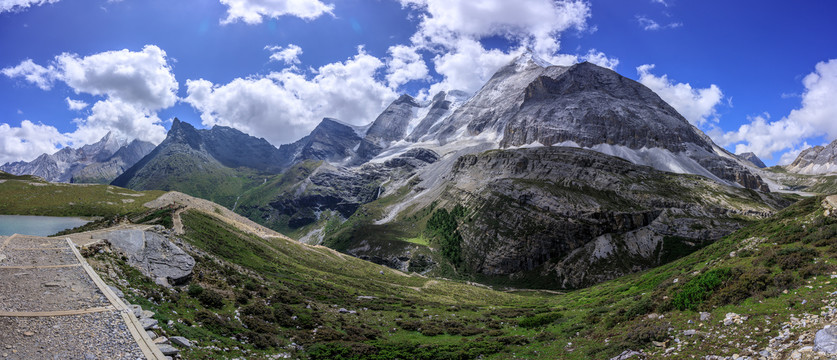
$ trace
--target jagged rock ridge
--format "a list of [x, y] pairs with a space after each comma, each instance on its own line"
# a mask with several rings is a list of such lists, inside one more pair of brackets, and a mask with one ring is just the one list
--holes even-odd
[[765, 168], [766, 166], [758, 156], [751, 152], [744, 152], [746, 153], [737, 154], [736, 156], [741, 159], [749, 163], [758, 168]]
[[93, 144], [85, 145], [78, 149], [66, 147], [53, 154], [43, 154], [31, 162], [20, 161], [6, 164], [0, 167], [4, 171], [18, 175], [35, 175], [52, 182], [99, 183], [108, 183], [153, 150], [154, 145], [148, 142], [135, 140], [129, 143], [123, 139], [119, 139], [110, 132], [99, 141]]
[[837, 139], [826, 146], [815, 146], [801, 152], [795, 160], [795, 161], [786, 167], [788, 171], [801, 174], [811, 175], [830, 174], [837, 173]]

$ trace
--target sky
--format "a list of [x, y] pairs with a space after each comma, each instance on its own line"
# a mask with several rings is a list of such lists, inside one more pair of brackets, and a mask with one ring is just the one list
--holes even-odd
[[550, 63], [564, 66], [587, 60], [647, 85], [720, 145], [733, 152], [754, 152], [768, 165], [790, 163], [802, 149], [837, 140], [837, 20], [837, 3], [829, 1], [542, 0], [0, 0], [0, 163], [19, 160], [30, 161], [41, 154], [95, 142], [110, 131], [125, 138], [162, 142], [174, 116], [201, 128], [224, 124], [277, 144], [291, 143], [310, 132], [325, 116], [360, 126], [368, 123], [402, 93], [424, 100], [443, 90], [477, 91], [497, 69], [528, 49]]

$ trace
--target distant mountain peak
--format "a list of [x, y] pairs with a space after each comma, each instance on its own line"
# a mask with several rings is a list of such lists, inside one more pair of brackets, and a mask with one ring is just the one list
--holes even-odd
[[735, 155], [751, 163], [757, 167], [760, 168], [765, 168], [766, 166], [760, 159], [760, 158], [753, 153], [751, 152], [746, 152], [739, 154]]
[[795, 161], [786, 167], [788, 171], [802, 174], [813, 175], [837, 173], [837, 140], [836, 140], [825, 146], [815, 146], [802, 151], [795, 160]]
[[153, 144], [139, 140], [135, 140], [129, 144], [125, 139], [118, 138], [114, 132], [110, 131], [95, 143], [85, 145], [78, 149], [70, 147], [65, 147], [53, 154], [43, 154], [31, 162], [20, 161], [6, 164], [0, 167], [4, 171], [19, 175], [35, 175], [52, 182], [67, 182], [108, 183], [152, 150]]

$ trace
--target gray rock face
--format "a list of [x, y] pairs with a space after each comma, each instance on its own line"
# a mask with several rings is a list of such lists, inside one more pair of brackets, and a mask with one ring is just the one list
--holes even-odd
[[429, 106], [429, 110], [425, 116], [412, 131], [406, 139], [412, 142], [420, 141], [430, 130], [433, 126], [449, 114], [454, 107], [454, 102], [458, 99], [465, 99], [469, 96], [461, 91], [452, 90], [454, 91], [440, 92], [434, 96]]
[[178, 336], [174, 336], [169, 338], [170, 341], [174, 344], [179, 346], [188, 347], [192, 347], [192, 342], [184, 337]]
[[358, 133], [360, 129], [341, 123], [335, 119], [325, 118], [309, 135], [292, 144], [283, 145], [279, 148], [283, 158], [283, 164], [287, 166], [307, 160], [323, 160], [331, 162], [341, 162], [356, 156], [355, 150], [362, 140]]
[[[561, 147], [538, 148], [489, 152], [459, 157], [448, 177], [448, 189], [439, 197], [440, 201], [464, 205], [473, 215], [459, 225], [462, 238], [462, 255], [467, 269], [481, 274], [514, 277], [534, 276], [551, 281], [558, 287], [575, 288], [586, 286], [664, 263], [697, 249], [741, 227], [734, 217], [743, 211], [723, 202], [709, 203], [698, 189], [707, 187], [743, 200], [749, 196], [745, 191], [719, 185], [707, 179], [673, 175], [589, 150]], [[755, 202], [750, 215], [768, 215], [772, 208]], [[785, 205], [779, 197], [765, 196], [761, 201], [779, 208]]]
[[765, 168], [766, 166], [754, 153], [750, 152], [744, 152], [746, 153], [737, 154], [736, 156], [743, 160], [748, 162], [754, 165], [755, 167], [760, 168]]
[[830, 174], [837, 173], [837, 139], [826, 146], [815, 146], [801, 152], [795, 160], [795, 161], [786, 167], [788, 171], [796, 173], [809, 175]]
[[[317, 221], [321, 212], [328, 210], [335, 211], [345, 218], [350, 217], [361, 205], [376, 200], [384, 190], [382, 183], [393, 178], [407, 179], [419, 168], [436, 161], [439, 155], [430, 150], [418, 148], [406, 152], [381, 164], [367, 164], [358, 168], [337, 167], [327, 164], [322, 165], [302, 179], [299, 179], [297, 184], [268, 203], [269, 207], [258, 209], [263, 219], [267, 220], [284, 215], [289, 216], [288, 225], [292, 228], [298, 228]], [[242, 210], [253, 210], [244, 205]]]
[[78, 149], [66, 147], [51, 155], [43, 154], [31, 162], [17, 162], [4, 164], [0, 169], [11, 174], [22, 175], [26, 174], [38, 176], [52, 182], [103, 183], [108, 183], [151, 151], [155, 145], [147, 142], [135, 140], [129, 144], [109, 133], [98, 142], [83, 146]]
[[145, 275], [155, 279], [161, 278], [173, 284], [178, 284], [190, 278], [195, 262], [193, 258], [162, 235], [156, 233], [137, 230], [120, 230], [107, 233], [103, 236], [110, 244], [114, 251], [128, 257], [128, 263], [139, 270]]
[[814, 345], [815, 343], [814, 351], [821, 351], [827, 354], [837, 354], [837, 327], [830, 326], [817, 331], [815, 338]]
[[401, 140], [406, 137], [408, 126], [413, 117], [413, 112], [420, 106], [413, 98], [408, 95], [403, 95], [390, 105], [377, 117], [368, 130], [365, 137], [361, 142], [357, 152], [357, 158], [353, 163], [360, 164], [380, 153], [383, 149], [388, 147], [391, 142]]

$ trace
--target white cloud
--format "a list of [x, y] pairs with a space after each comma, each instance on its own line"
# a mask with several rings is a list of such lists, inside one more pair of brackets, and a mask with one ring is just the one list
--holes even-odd
[[707, 88], [693, 88], [689, 83], [675, 83], [666, 77], [668, 75], [656, 76], [650, 72], [656, 66], [651, 64], [647, 64], [636, 67], [640, 77], [639, 82], [648, 87], [655, 92], [665, 101], [673, 107], [691, 123], [697, 126], [701, 126], [705, 124], [711, 119], [717, 121], [717, 116], [716, 107], [722, 102], [723, 94], [719, 87], [714, 84]]
[[271, 51], [270, 61], [284, 62], [285, 64], [290, 65], [300, 64], [299, 55], [303, 54], [302, 48], [294, 44], [290, 44], [285, 47], [277, 46], [265, 46], [265, 50]]
[[506, 53], [497, 49], [487, 50], [477, 41], [469, 39], [460, 39], [451, 51], [441, 55], [436, 55], [433, 60], [434, 68], [437, 73], [443, 76], [443, 80], [438, 83], [431, 85], [427, 95], [432, 96], [440, 91], [454, 90], [461, 90], [472, 93], [477, 91], [498, 69], [512, 61], [520, 52]]
[[654, 3], [657, 3], [662, 5], [666, 7], [670, 6], [668, 4], [665, 0], [650, 0]]
[[168, 63], [165, 51], [154, 45], [147, 45], [139, 52], [133, 52], [126, 49], [99, 53], [81, 58], [75, 54], [64, 53], [56, 57], [56, 62], [59, 73], [58, 77], [78, 93], [82, 92], [94, 95], [103, 95], [123, 100], [150, 110], [155, 110], [170, 107], [177, 101], [178, 84]]
[[403, 45], [391, 46], [388, 50], [390, 57], [387, 61], [387, 73], [386, 78], [387, 82], [391, 88], [396, 88], [410, 81], [417, 80], [424, 80], [429, 79], [429, 71], [425, 62], [422, 57], [415, 48]]
[[[138, 52], [126, 50], [109, 51], [82, 57], [76, 54], [64, 53], [55, 57], [48, 66], [41, 66], [28, 59], [17, 66], [3, 69], [0, 72], [11, 78], [22, 78], [45, 90], [50, 90], [56, 81], [63, 82], [77, 94], [82, 93], [104, 97], [94, 103], [87, 118], [73, 119], [78, 128], [73, 132], [61, 134], [62, 144], [77, 146], [97, 141], [110, 130], [121, 136], [132, 139], [136, 138], [159, 143], [165, 136], [165, 129], [160, 125], [161, 121], [156, 115], [157, 111], [173, 106], [177, 100], [178, 84], [169, 65], [165, 51], [154, 45], [148, 45]], [[88, 103], [66, 97], [66, 103], [71, 110], [79, 110], [87, 107]], [[53, 142], [52, 147], [58, 146], [59, 142]], [[59, 139], [52, 135], [49, 139]], [[35, 148], [45, 148], [38, 144]], [[24, 134], [21, 130], [16, 133]]]
[[68, 105], [68, 109], [76, 111], [81, 110], [87, 107], [89, 104], [83, 101], [79, 100], [75, 100], [68, 97], [65, 98], [65, 99]]
[[[530, 48], [540, 58], [557, 65], [569, 65], [578, 61], [579, 55], [558, 54], [560, 47], [559, 37], [562, 32], [572, 29], [583, 31], [587, 29], [587, 19], [591, 16], [590, 3], [579, 0], [521, 0], [517, 1], [495, 0], [476, 1], [468, 0], [401, 0], [402, 5], [418, 12], [419, 23], [417, 31], [411, 38], [412, 52], [428, 52], [433, 55], [432, 61], [435, 71], [443, 77], [442, 81], [433, 85], [421, 95], [433, 94], [438, 91], [455, 89], [474, 92], [500, 68], [522, 52], [524, 48]], [[507, 52], [494, 49], [486, 49], [479, 40], [492, 36], [501, 36], [511, 41], [515, 46]]]
[[664, 29], [672, 29], [681, 27], [684, 25], [680, 22], [672, 22], [666, 25], [662, 25], [658, 23], [658, 22], [643, 15], [637, 15], [636, 19], [640, 26], [644, 30], [648, 31], [652, 31]]
[[44, 90], [48, 90], [52, 88], [55, 79], [55, 69], [51, 66], [48, 68], [42, 66], [34, 63], [31, 59], [26, 59], [18, 65], [14, 67], [3, 68], [0, 72], [10, 78], [22, 78]]
[[276, 18], [287, 15], [301, 18], [307, 20], [312, 20], [324, 14], [332, 14], [334, 5], [324, 3], [318, 0], [220, 0], [220, 2], [228, 7], [227, 12], [227, 17], [221, 20], [221, 24], [229, 24], [240, 20], [248, 24], [260, 24], [264, 18]]
[[47, 125], [33, 123], [28, 120], [23, 120], [19, 127], [13, 127], [5, 123], [0, 124], [0, 164], [21, 160], [26, 161], [34, 160], [38, 156], [44, 153], [53, 153], [58, 150], [63, 145], [67, 143], [67, 138], [54, 127]]
[[202, 123], [207, 126], [218, 125], [231, 126], [244, 132], [264, 137], [275, 145], [292, 142], [307, 134], [325, 117], [332, 117], [357, 125], [369, 123], [391, 102], [397, 98], [397, 93], [376, 79], [376, 74], [385, 66], [381, 60], [368, 54], [360, 46], [356, 55], [346, 61], [327, 64], [315, 70], [311, 79], [292, 68], [262, 76], [235, 79], [227, 84], [219, 85], [203, 79], [186, 81], [187, 96], [184, 100], [201, 112]]
[[45, 4], [51, 4], [57, 2], [61, 0], [0, 0], [0, 13], [14, 11], [22, 11], [27, 9], [32, 6], [39, 6]]
[[137, 138], [154, 143], [159, 143], [165, 138], [166, 132], [155, 112], [117, 98], [112, 98], [96, 102], [91, 109], [91, 115], [83, 119], [74, 119], [79, 127], [72, 133], [66, 134], [73, 144], [88, 144], [100, 140], [107, 132], [112, 131], [116, 134], [131, 135], [130, 138]]
[[790, 149], [791, 155], [785, 154], [780, 161], [786, 161], [794, 152], [805, 148], [800, 146], [806, 138], [824, 136], [829, 140], [837, 139], [837, 104], [834, 100], [834, 96], [837, 92], [837, 59], [833, 59], [816, 64], [815, 71], [806, 76], [802, 81], [805, 89], [801, 97], [801, 107], [793, 110], [785, 117], [771, 122], [768, 116], [757, 116], [750, 119], [750, 123], [741, 125], [738, 130], [721, 134], [716, 134], [716, 140], [723, 146], [735, 145], [736, 150], [751, 151], [761, 157], [772, 159], [775, 153], [783, 150]]
[[609, 58], [606, 54], [595, 49], [590, 49], [587, 54], [582, 57], [583, 60], [604, 67], [615, 70], [619, 63], [619, 58]]

